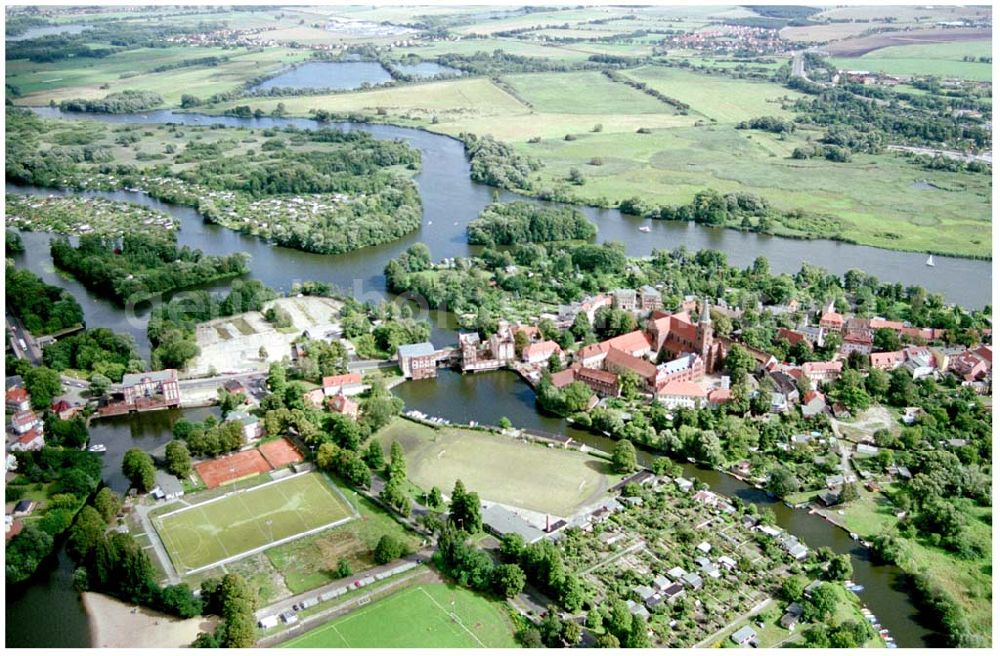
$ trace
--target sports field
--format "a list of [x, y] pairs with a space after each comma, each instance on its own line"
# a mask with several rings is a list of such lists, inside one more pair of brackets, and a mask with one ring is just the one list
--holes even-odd
[[286, 648], [500, 648], [516, 647], [510, 625], [502, 610], [487, 600], [467, 590], [443, 584], [426, 584], [407, 588], [386, 598], [361, 607], [347, 615], [281, 645]]
[[482, 499], [533, 511], [565, 517], [571, 516], [582, 506], [598, 501], [614, 481], [607, 461], [576, 451], [526, 444], [511, 438], [449, 426], [438, 430], [400, 418], [375, 435], [387, 453], [393, 441], [399, 441], [407, 459], [408, 479], [426, 491], [437, 485], [447, 496], [453, 488], [456, 480], [461, 479], [467, 488], [477, 492]]
[[154, 518], [153, 523], [176, 569], [182, 574], [193, 572], [249, 551], [257, 550], [296, 535], [347, 520], [355, 513], [319, 472], [312, 472], [229, 494]]

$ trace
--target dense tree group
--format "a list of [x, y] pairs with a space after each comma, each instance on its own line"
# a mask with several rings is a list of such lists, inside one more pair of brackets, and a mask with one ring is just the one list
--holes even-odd
[[488, 246], [571, 240], [591, 240], [597, 235], [597, 228], [577, 209], [564, 206], [544, 206], [522, 201], [509, 203], [494, 203], [486, 207], [477, 219], [470, 223], [467, 228], [469, 244]]
[[23, 322], [26, 329], [34, 335], [39, 336], [50, 334], [83, 323], [83, 310], [70, 293], [59, 287], [48, 285], [30, 271], [8, 265], [6, 268], [5, 295], [7, 306], [13, 314]]

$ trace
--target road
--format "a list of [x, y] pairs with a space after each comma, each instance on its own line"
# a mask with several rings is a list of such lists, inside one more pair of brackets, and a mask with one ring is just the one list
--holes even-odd
[[[42, 361], [42, 353], [35, 340], [18, 319], [8, 312], [6, 314], [7, 329], [11, 336], [11, 346], [15, 356], [22, 359], [26, 359], [34, 365], [39, 365]], [[19, 340], [23, 340], [28, 348], [22, 350]]]

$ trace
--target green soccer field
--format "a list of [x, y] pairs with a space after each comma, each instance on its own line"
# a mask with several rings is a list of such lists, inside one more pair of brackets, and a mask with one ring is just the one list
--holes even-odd
[[321, 473], [315, 472], [237, 492], [190, 508], [183, 509], [155, 518], [154, 525], [178, 573], [183, 575], [245, 552], [256, 549], [291, 536], [349, 518], [354, 513]]
[[502, 610], [487, 600], [467, 590], [442, 584], [428, 584], [407, 588], [389, 597], [361, 607], [345, 616], [281, 645], [286, 648], [491, 648], [516, 647], [510, 625]]

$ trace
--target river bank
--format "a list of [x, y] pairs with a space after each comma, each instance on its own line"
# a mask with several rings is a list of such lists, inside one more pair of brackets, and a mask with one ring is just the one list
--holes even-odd
[[218, 622], [217, 618], [200, 616], [184, 620], [142, 607], [128, 604], [106, 595], [92, 592], [83, 592], [81, 597], [88, 616], [91, 638], [91, 648], [170, 648], [190, 646], [200, 632], [213, 632]]

